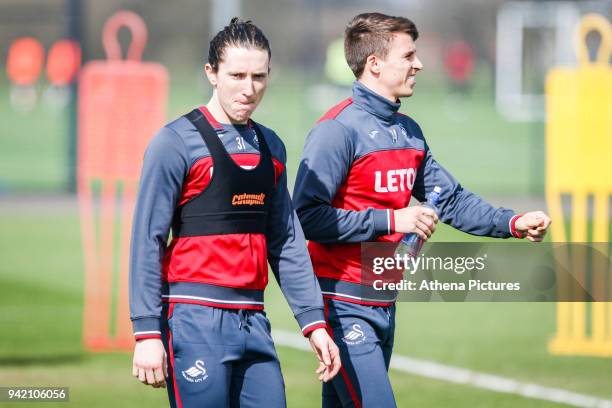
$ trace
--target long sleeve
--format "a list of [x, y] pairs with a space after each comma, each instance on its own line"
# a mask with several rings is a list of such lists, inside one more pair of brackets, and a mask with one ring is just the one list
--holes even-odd
[[[278, 179], [276, 188], [271, 200], [271, 205], [266, 233], [268, 260], [277, 281], [292, 310], [304, 336], [318, 328], [325, 327], [322, 297], [319, 286], [313, 271], [303, 232], [291, 201], [287, 187], [287, 177], [285, 169]], [[282, 156], [281, 161], [285, 164], [286, 158]]]
[[172, 220], [177, 201], [181, 194], [182, 186], [188, 167], [188, 158], [185, 146], [180, 137], [171, 129], [163, 128], [151, 141], [145, 153], [136, 207], [134, 214], [130, 255], [130, 273], [129, 286], [131, 318], [136, 339], [160, 337], [161, 298], [162, 282], [162, 260], [166, 247]]
[[494, 207], [477, 195], [463, 188], [455, 178], [434, 159], [430, 149], [426, 146], [426, 154], [418, 172], [413, 191], [414, 197], [420, 201], [425, 201], [426, 195], [436, 186], [440, 186], [442, 190], [439, 203], [440, 220], [464, 232], [474, 235], [507, 238], [513, 235], [513, 222], [517, 216], [513, 210]]
[[367, 241], [391, 232], [391, 210], [370, 208], [362, 211], [345, 210], [333, 207], [332, 202], [337, 191], [344, 181], [353, 162], [354, 150], [346, 128], [335, 120], [325, 120], [317, 125], [308, 135], [296, 180], [293, 197], [297, 213], [303, 226], [306, 237], [310, 240], [322, 243], [357, 242]]

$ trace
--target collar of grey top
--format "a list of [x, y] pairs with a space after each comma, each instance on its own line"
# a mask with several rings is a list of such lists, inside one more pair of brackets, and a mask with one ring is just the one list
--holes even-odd
[[225, 133], [235, 131], [242, 135], [247, 135], [253, 133], [253, 131], [250, 131], [251, 127], [247, 124], [233, 124], [221, 123], [221, 128], [215, 129], [218, 133]]
[[223, 123], [219, 124], [224, 128], [222, 129], [233, 129], [231, 128], [238, 130], [245, 130], [251, 127], [247, 124], [239, 124]]
[[353, 85], [353, 102], [361, 107], [368, 112], [387, 121], [391, 121], [395, 113], [399, 110], [401, 103], [399, 102], [392, 102], [368, 88], [359, 81], [355, 81]]

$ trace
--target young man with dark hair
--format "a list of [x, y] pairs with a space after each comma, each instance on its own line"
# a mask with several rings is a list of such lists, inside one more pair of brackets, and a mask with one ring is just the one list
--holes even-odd
[[[130, 266], [130, 307], [136, 340], [132, 374], [145, 384], [164, 387], [167, 383], [171, 407], [285, 407], [284, 383], [264, 309], [263, 293], [268, 281], [268, 262], [304, 334], [308, 339], [320, 362], [317, 372], [321, 381], [328, 381], [338, 372], [340, 364], [337, 348], [326, 331], [320, 290], [307, 253], [305, 240], [287, 190], [286, 153], [283, 144], [275, 132], [249, 119], [265, 93], [270, 66], [270, 47], [264, 34], [252, 22], [235, 19], [211, 40], [206, 74], [214, 90], [209, 102], [165, 126], [151, 141], [145, 154], [137, 206], [134, 218]], [[171, 228], [173, 238], [168, 246], [167, 239]]]
[[415, 75], [424, 67], [417, 56], [415, 42], [419, 34], [413, 22], [406, 18], [369, 13], [356, 16], [345, 30], [345, 57], [356, 78], [352, 96], [329, 110], [308, 135], [296, 181], [293, 199], [307, 238], [313, 265], [321, 286], [330, 333], [338, 343], [343, 364], [340, 375], [323, 385], [323, 407], [395, 407], [395, 401], [387, 373], [393, 346], [395, 323], [395, 292], [375, 296], [365, 296], [370, 290], [362, 282], [360, 242], [369, 241], [399, 242], [405, 233], [415, 233], [425, 240], [434, 232], [438, 218], [434, 210], [421, 206], [407, 207], [412, 196], [421, 201], [437, 186], [442, 187], [438, 213], [443, 222], [470, 234], [504, 238], [512, 236], [537, 241], [542, 241], [550, 221], [547, 215], [539, 211], [518, 215], [511, 210], [493, 207], [476, 195], [466, 190], [442, 167], [435, 161], [418, 124], [410, 118], [399, 113], [400, 98], [411, 96], [415, 85]]

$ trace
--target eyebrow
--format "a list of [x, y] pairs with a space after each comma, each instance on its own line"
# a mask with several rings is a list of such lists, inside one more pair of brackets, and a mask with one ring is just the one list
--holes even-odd
[[[229, 71], [229, 74], [232, 75], [243, 74], [247, 74], [247, 72], [245, 71], [238, 70], [234, 71]], [[265, 71], [259, 71], [257, 72], [253, 72], [252, 75], [266, 75], [269, 73]]]

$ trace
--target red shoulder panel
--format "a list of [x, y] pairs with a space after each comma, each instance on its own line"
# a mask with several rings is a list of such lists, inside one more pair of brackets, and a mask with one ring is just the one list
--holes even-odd
[[335, 119], [346, 107], [350, 105], [353, 101], [351, 97], [349, 97], [333, 107], [326, 112], [317, 122], [318, 123], [328, 119]]

